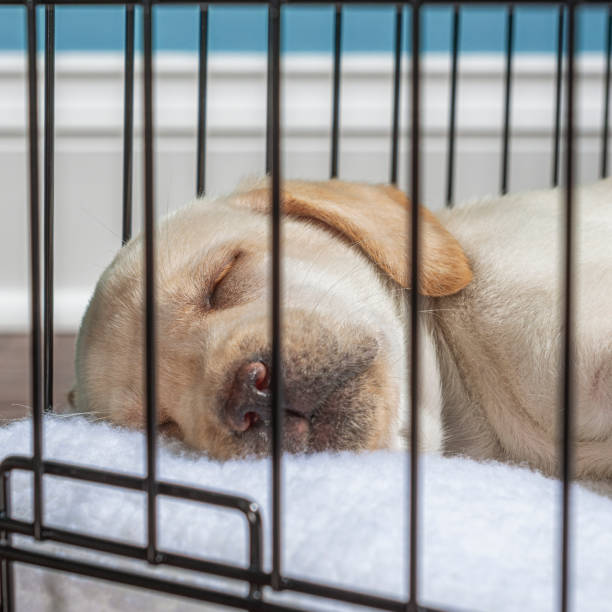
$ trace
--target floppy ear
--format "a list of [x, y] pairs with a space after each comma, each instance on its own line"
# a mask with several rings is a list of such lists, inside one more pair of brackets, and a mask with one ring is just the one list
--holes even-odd
[[[318, 223], [350, 243], [355, 245], [384, 272], [402, 287], [410, 288], [410, 269], [407, 253], [408, 215], [411, 207], [409, 200], [401, 191], [391, 186], [372, 185], [331, 180], [326, 182], [286, 181], [282, 186], [282, 210], [284, 214]], [[432, 213], [420, 206], [420, 292], [425, 295], [437, 297], [453, 294], [464, 288], [472, 280], [472, 273], [466, 256], [458, 242], [440, 223]], [[233, 202], [260, 212], [268, 212], [270, 208], [270, 192], [267, 183], [258, 183], [250, 189], [234, 195]]]

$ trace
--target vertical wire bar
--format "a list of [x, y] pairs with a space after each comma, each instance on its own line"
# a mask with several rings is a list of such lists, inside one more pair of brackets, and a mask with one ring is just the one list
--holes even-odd
[[125, 15], [125, 46], [124, 69], [124, 111], [123, 134], [123, 204], [122, 227], [122, 245], [130, 241], [132, 230], [132, 200], [133, 170], [133, 117], [134, 95], [134, 41], [135, 25], [134, 14], [135, 10], [133, 5], [127, 5]]
[[567, 8], [568, 14], [567, 103], [567, 123], [565, 169], [565, 197], [564, 236], [565, 252], [563, 276], [564, 286], [564, 302], [563, 323], [564, 327], [562, 357], [562, 399], [561, 422], [562, 521], [562, 541], [560, 595], [560, 612], [566, 612], [569, 608], [569, 548], [570, 544], [569, 521], [570, 488], [572, 452], [572, 415], [573, 393], [572, 366], [573, 338], [573, 290], [574, 194], [574, 89], [575, 35], [575, 2], [568, 2]]
[[508, 190], [509, 149], [510, 123], [510, 110], [511, 94], [512, 72], [513, 49], [514, 29], [514, 6], [509, 4], [507, 18], [506, 60], [505, 79], [504, 108], [504, 118], [503, 139], [502, 162], [501, 193], [506, 194]]
[[336, 178], [338, 175], [339, 133], [339, 127], [340, 91], [342, 32], [342, 5], [338, 2], [335, 6], [334, 25], [334, 56], [333, 79], [332, 112], [331, 157], [330, 178]]
[[33, 417], [34, 510], [34, 534], [36, 539], [41, 540], [43, 510], [42, 477], [42, 456], [41, 363], [40, 250], [38, 138], [38, 99], [36, 5], [33, 0], [28, 0], [27, 5], [28, 88], [28, 134], [29, 140], [30, 228], [31, 306], [31, 398]]
[[411, 197], [412, 205], [409, 217], [410, 231], [409, 259], [411, 266], [410, 317], [410, 349], [409, 372], [410, 390], [409, 388], [411, 433], [410, 440], [410, 489], [409, 502], [410, 510], [409, 533], [409, 599], [406, 609], [414, 611], [418, 610], [418, 563], [419, 559], [418, 538], [418, 435], [419, 422], [418, 403], [418, 349], [419, 345], [418, 328], [419, 282], [419, 225], [420, 177], [420, 2], [415, 0], [412, 15], [412, 72], [411, 95]]
[[55, 7], [47, 5], [45, 13], [45, 56], [44, 89], [45, 104], [44, 111], [44, 256], [44, 289], [43, 296], [44, 310], [43, 321], [44, 349], [43, 374], [43, 411], [53, 411], [53, 386], [54, 328], [53, 324], [54, 308], [53, 290], [54, 278], [54, 123], [55, 113], [54, 109], [55, 87]]
[[608, 172], [608, 151], [609, 129], [610, 84], [611, 68], [612, 38], [612, 5], [608, 10], [606, 37], [606, 67], [604, 88], [604, 109], [603, 116], [602, 145], [600, 178], [606, 177]]
[[403, 4], [396, 5], [395, 22], [395, 42], [394, 65], [393, 92], [392, 131], [391, 154], [390, 183], [396, 185], [398, 181], [399, 143], [400, 96], [401, 72], [401, 55], [403, 20]]
[[197, 165], [196, 192], [198, 197], [203, 197], [205, 190], [206, 143], [207, 86], [208, 66], [208, 4], [200, 4], [199, 42], [198, 94], [198, 116], [197, 139]]
[[453, 12], [452, 35], [451, 43], [452, 49], [451, 79], [450, 88], [449, 130], [449, 140], [447, 158], [447, 182], [446, 205], [449, 208], [453, 206], [454, 190], [455, 144], [456, 140], [456, 110], [458, 59], [459, 43], [460, 14], [459, 5], [455, 3]]
[[[247, 516], [249, 523], [255, 527], [249, 530], [250, 538], [249, 546], [250, 556], [250, 561], [249, 568], [258, 572], [262, 569], [263, 557], [261, 544], [262, 536], [262, 525], [260, 517], [258, 513], [258, 507], [256, 503], [252, 503]], [[261, 585], [253, 582], [249, 587], [249, 598], [253, 600], [261, 601], [263, 596]]]
[[146, 486], [147, 498], [147, 558], [150, 563], [157, 562], [157, 519], [156, 440], [157, 426], [156, 403], [156, 349], [154, 263], [154, 218], [155, 214], [154, 205], [153, 143], [152, 56], [152, 0], [143, 0], [144, 82], [144, 155], [145, 159], [144, 182], [145, 208], [144, 212], [145, 242], [145, 295], [146, 309], [145, 332], [145, 393], [147, 424], [147, 482]]
[[[14, 579], [12, 562], [3, 558], [0, 562], [0, 610], [3, 612], [14, 612]], [[1, 478], [0, 487], [0, 517], [10, 518], [10, 498], [9, 483], [10, 473], [4, 473]], [[0, 542], [3, 542], [10, 546], [11, 544], [11, 534], [7, 531], [0, 531]]]
[[271, 180], [272, 218], [272, 348], [271, 371], [272, 405], [272, 544], [272, 587], [278, 590], [281, 586], [282, 549], [281, 545], [282, 461], [282, 438], [283, 430], [282, 415], [283, 392], [281, 318], [281, 240], [280, 159], [280, 0], [271, 0], [269, 4], [270, 26], [271, 90], [270, 88], [271, 130], [271, 164], [272, 176]]
[[555, 109], [554, 132], [553, 164], [552, 169], [552, 184], [555, 188], [559, 183], [560, 150], [561, 132], [561, 104], [562, 82], [563, 44], [564, 18], [564, 6], [560, 6], [558, 10], [557, 42], [556, 63], [555, 92]]

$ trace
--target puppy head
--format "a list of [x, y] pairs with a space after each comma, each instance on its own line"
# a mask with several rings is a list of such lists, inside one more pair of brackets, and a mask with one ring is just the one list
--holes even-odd
[[[396, 441], [404, 375], [404, 327], [388, 284], [408, 287], [409, 267], [406, 261], [406, 199], [395, 189], [331, 181], [325, 183], [287, 182], [283, 186], [282, 269], [282, 359], [284, 382], [284, 449], [293, 452], [387, 448]], [[158, 419], [161, 427], [219, 459], [270, 452], [270, 352], [271, 248], [269, 230], [269, 188], [261, 181], [222, 199], [197, 201], [161, 222], [156, 237], [156, 298], [158, 354]], [[125, 246], [101, 277], [82, 323], [77, 344], [75, 406], [80, 411], [96, 411], [121, 425], [144, 426], [143, 374], [143, 273], [142, 236]], [[444, 295], [460, 290], [471, 278], [469, 266], [458, 244], [429, 213], [423, 211], [421, 291], [428, 295]], [[440, 438], [423, 441], [424, 447], [438, 446]]]

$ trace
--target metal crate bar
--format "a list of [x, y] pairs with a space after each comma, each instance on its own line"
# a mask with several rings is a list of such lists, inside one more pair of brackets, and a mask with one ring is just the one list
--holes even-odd
[[38, 97], [36, 5], [31, 1], [27, 6], [28, 115], [29, 165], [30, 262], [31, 310], [31, 398], [33, 421], [33, 449], [34, 483], [33, 510], [36, 540], [40, 538], [43, 517], [42, 462], [41, 357], [41, 326], [40, 245], [39, 200], [38, 125]]
[[[290, 578], [283, 578], [282, 589], [313, 596], [336, 600], [351, 604], [395, 612], [406, 609], [402, 602], [363, 593]], [[118, 544], [111, 551], [108, 546], [108, 540], [99, 539], [54, 529], [45, 529], [45, 537], [51, 540], [77, 546], [85, 546], [90, 549], [103, 551], [139, 559], [146, 559], [146, 549]], [[259, 579], [268, 585], [269, 581], [267, 574], [261, 577], [247, 569], [236, 567], [229, 571], [230, 566], [199, 560], [195, 563], [190, 563], [191, 559], [168, 553], [161, 553], [165, 563], [184, 569], [209, 573], [234, 579], [243, 580], [247, 577], [254, 580]], [[176, 587], [185, 583], [173, 583], [162, 578], [157, 587], [147, 586], [168, 593], [180, 594], [187, 597], [193, 596], [183, 593], [177, 593]], [[246, 603], [241, 599], [243, 609], [247, 605], [251, 609], [275, 610], [274, 604], [260, 602]], [[24, 535], [29, 535], [31, 525], [16, 521], [10, 523], [13, 530]], [[419, 606], [419, 612], [440, 612], [435, 608]], [[107, 575], [100, 575], [95, 577], [111, 580], [115, 580]], [[105, 568], [98, 566], [91, 566], [103, 572]], [[26, 552], [16, 548], [7, 548], [6, 550], [16, 550], [20, 552]], [[82, 565], [81, 561], [71, 560], [76, 565]], [[49, 556], [48, 559], [55, 561], [59, 558]], [[165, 586], [171, 584], [175, 588], [171, 590]]]
[[[256, 612], [307, 612], [307, 609], [294, 607], [270, 602], [261, 602], [253, 601], [245, 605], [245, 600], [241, 597], [182, 583], [174, 583], [168, 580], [151, 576], [103, 567], [84, 562], [72, 560], [15, 548], [11, 548], [0, 545], [0, 553], [10, 559], [16, 561], [68, 572], [165, 593], [242, 609], [247, 608]], [[358, 601], [348, 602], [372, 607], [373, 602], [382, 599], [365, 596]], [[385, 609], [393, 611], [403, 609], [396, 603], [390, 602], [389, 606], [376, 606]], [[442, 612], [435, 608], [419, 606], [419, 612]], [[351, 597], [359, 593], [347, 592]], [[301, 592], [307, 593], [305, 589]]]
[[45, 10], [45, 59], [44, 82], [44, 190], [43, 198], [44, 214], [44, 250], [43, 333], [44, 337], [43, 380], [43, 411], [53, 411], [53, 397], [54, 315], [53, 285], [54, 273], [54, 149], [55, 53], [55, 7], [47, 6]]
[[456, 146], [456, 117], [458, 58], [460, 30], [460, 9], [458, 4], [454, 4], [453, 13], [451, 44], [451, 54], [452, 52], [451, 67], [450, 99], [449, 112], [449, 135], [447, 159], [447, 178], [446, 207], [453, 207], [454, 197], [454, 177]]
[[408, 228], [407, 234], [410, 238], [407, 255], [411, 270], [410, 299], [410, 357], [408, 361], [409, 373], [409, 409], [410, 435], [409, 472], [410, 476], [408, 537], [409, 559], [409, 570], [408, 583], [409, 599], [406, 606], [406, 612], [418, 612], [418, 582], [419, 578], [418, 505], [419, 488], [418, 479], [419, 459], [418, 455], [419, 425], [419, 410], [418, 375], [419, 365], [418, 354], [419, 346], [418, 323], [419, 298], [420, 236], [419, 228], [420, 176], [420, 48], [421, 4], [416, 0], [412, 5], [412, 67], [411, 90], [411, 152], [410, 165], [411, 187], [411, 212], [407, 216]]
[[[261, 516], [257, 504], [246, 498], [160, 481], [158, 485], [158, 494], [205, 503], [240, 511], [245, 516], [249, 530], [250, 552], [250, 565], [248, 569], [197, 558], [157, 550], [159, 563], [194, 571], [201, 571], [233, 579], [247, 581], [260, 586], [272, 584], [271, 574], [262, 573], [262, 527]], [[291, 577], [282, 577], [279, 589], [292, 591], [385, 610], [398, 611], [404, 609], [404, 603], [395, 600], [331, 586], [319, 584]], [[43, 465], [45, 474], [146, 492], [147, 483], [146, 478], [111, 472], [53, 461], [45, 461]], [[144, 561], [147, 557], [147, 548], [55, 528], [44, 527], [42, 532], [45, 539]], [[33, 470], [33, 463], [31, 457], [9, 456], [0, 464], [0, 475], [7, 478], [12, 470]], [[11, 532], [29, 536], [33, 536], [33, 524], [8, 518], [8, 511], [0, 519], [0, 529], [7, 529]]]
[[[164, 481], [158, 481], [159, 494], [171, 497], [216, 505], [242, 512], [251, 524], [257, 525], [261, 523], [258, 505], [248, 498]], [[137, 491], [147, 492], [147, 478], [88, 467], [47, 460], [43, 462], [43, 470], [45, 474], [77, 480], [107, 485]], [[0, 474], [6, 474], [13, 470], [33, 471], [34, 465], [32, 457], [13, 455], [5, 458], [0, 465]]]
[[563, 279], [564, 302], [563, 319], [562, 371], [560, 429], [562, 434], [560, 442], [562, 490], [561, 530], [560, 588], [560, 612], [567, 612], [570, 606], [569, 599], [569, 555], [570, 541], [569, 524], [570, 488], [572, 473], [572, 444], [573, 377], [572, 356], [574, 339], [573, 314], [574, 206], [574, 107], [575, 99], [574, 92], [576, 35], [575, 20], [575, 5], [571, 2], [567, 5], [568, 25], [567, 100], [567, 121], [565, 168], [565, 175], [564, 256]]
[[394, 53], [393, 99], [392, 118], [391, 153], [390, 168], [390, 183], [397, 186], [398, 178], [399, 152], [399, 130], [400, 108], [400, 93], [401, 77], [402, 41], [403, 19], [404, 6], [401, 4], [397, 4], [395, 14], [395, 30]]
[[[14, 608], [14, 582], [13, 567], [11, 561], [0, 555], [0, 609], [4, 612], [11, 612]], [[2, 474], [0, 477], [0, 521], [8, 518], [10, 511], [9, 478], [9, 474]], [[0, 545], [12, 547], [12, 540], [11, 531], [0, 527]]]
[[512, 83], [512, 67], [514, 40], [514, 8], [511, 4], [508, 9], [507, 17], [506, 38], [506, 61], [504, 91], [504, 106], [502, 158], [501, 186], [500, 190], [502, 194], [506, 194], [508, 190], [509, 156], [510, 122], [511, 87]]
[[133, 138], [134, 128], [133, 124], [134, 106], [134, 63], [135, 13], [134, 5], [126, 5], [125, 10], [125, 44], [124, 67], [124, 108], [123, 131], [123, 172], [122, 245], [130, 240], [132, 232], [133, 187]]
[[146, 481], [147, 503], [147, 558], [150, 563], [157, 563], [157, 483], [156, 479], [157, 447], [156, 339], [155, 294], [155, 262], [154, 239], [155, 208], [154, 203], [153, 146], [152, 53], [152, 4], [147, 0], [143, 3], [144, 81], [143, 103], [144, 147], [144, 235], [145, 265], [145, 387], [144, 392], [146, 411], [146, 456], [147, 472]]
[[[161, 551], [159, 562], [180, 567], [213, 573], [224, 576], [244, 580], [252, 580], [254, 584], [266, 584], [270, 581], [262, 574], [262, 521], [258, 505], [247, 498], [168, 482], [160, 481], [158, 485], [158, 494], [170, 497], [198, 502], [241, 512], [247, 521], [249, 540], [249, 570]], [[147, 478], [67, 464], [55, 461], [44, 461], [43, 466], [44, 474], [124, 488], [130, 490], [147, 492]], [[147, 548], [135, 546], [106, 539], [95, 538], [83, 534], [52, 528], [43, 527], [43, 538], [143, 560], [147, 558]], [[9, 456], [0, 465], [0, 475], [7, 480], [11, 471], [16, 470], [33, 471], [33, 462], [30, 457], [16, 456]], [[6, 509], [0, 517], [0, 528], [26, 535], [34, 535], [34, 528], [32, 523], [10, 519], [9, 513]], [[6, 500], [10, 499], [7, 487]]]
[[205, 192], [206, 149], [206, 126], [207, 104], [208, 48], [208, 4], [201, 4], [199, 12], [199, 53], [198, 76], [198, 108], [197, 141], [196, 195], [201, 198]]
[[[43, 531], [45, 540], [47, 540], [129, 558], [136, 560], [147, 561], [147, 547], [141, 547], [105, 538], [100, 538], [77, 532], [45, 527]], [[171, 566], [192, 571], [203, 572], [237, 580], [255, 580], [262, 581], [262, 576], [242, 567], [227, 565], [198, 558], [193, 558], [177, 554], [160, 551], [161, 563]], [[2, 525], [13, 533], [28, 536], [32, 535], [33, 528], [32, 524], [23, 521], [2, 519]]]
[[[235, 580], [246, 581], [253, 585], [269, 585], [270, 577], [251, 565], [247, 568], [189, 556], [163, 551], [158, 551], [159, 563], [174, 567], [202, 573], [206, 573]], [[147, 560], [147, 548], [117, 541], [107, 538], [100, 538], [77, 532], [45, 527], [43, 531], [43, 538], [47, 540], [129, 558], [143, 561]], [[22, 535], [33, 536], [33, 524], [11, 519], [0, 519], [0, 525], [8, 531]]]
[[280, 93], [280, 48], [281, 26], [281, 4], [279, 0], [269, 2], [270, 27], [269, 47], [270, 67], [270, 107], [271, 183], [271, 202], [272, 214], [271, 223], [272, 259], [272, 304], [271, 321], [272, 343], [271, 374], [272, 408], [272, 573], [272, 585], [274, 589], [281, 589], [282, 556], [282, 447], [283, 425], [283, 395], [281, 298], [282, 294], [281, 254], [281, 208]]
[[[159, 551], [159, 563], [196, 571], [203, 571], [228, 578], [252, 581], [252, 584], [269, 585], [272, 581], [271, 575], [262, 573], [262, 523], [258, 506], [249, 499], [193, 487], [160, 481], [157, 494], [224, 507], [242, 512], [246, 519], [249, 530], [250, 552], [250, 569]], [[404, 604], [395, 600], [284, 576], [278, 588], [316, 596], [336, 599], [340, 601], [388, 610], [404, 610]], [[45, 474], [146, 492], [147, 478], [45, 460], [43, 467]], [[147, 559], [147, 548], [59, 529], [44, 527], [42, 535], [46, 539], [136, 559]], [[19, 456], [9, 456], [0, 465], [0, 476], [7, 477], [12, 470], [32, 471], [33, 463], [31, 457]], [[6, 528], [15, 533], [33, 536], [33, 524], [8, 518], [8, 511], [4, 519], [0, 517], [0, 529]]]
[[563, 45], [564, 19], [564, 7], [560, 6], [558, 10], [557, 35], [556, 65], [555, 86], [555, 109], [554, 130], [553, 153], [552, 176], [552, 186], [556, 187], [559, 183], [560, 150], [561, 132], [561, 105], [562, 83]]
[[369, 595], [350, 590], [327, 586], [300, 579], [288, 578], [283, 578], [283, 587], [288, 590], [308, 594], [314, 594], [319, 596], [342, 601], [353, 604], [363, 605], [382, 610], [387, 610], [393, 612], [402, 612], [405, 608], [405, 603], [382, 597]]
[[[243, 597], [183, 583], [175, 583], [170, 580], [123, 570], [117, 570], [107, 567], [98, 566], [87, 562], [74, 560], [7, 546], [0, 544], [0, 554], [10, 560], [30, 564], [80, 575], [109, 581], [115, 583], [138, 587], [159, 592], [222, 605], [243, 609], [247, 608]], [[269, 602], [254, 602], [248, 606], [250, 610], [266, 612], [307, 612], [302, 609]]]
[[338, 3], [335, 5], [334, 22], [334, 39], [333, 74], [332, 113], [331, 142], [330, 178], [336, 178], [338, 174], [339, 139], [340, 87], [341, 65], [342, 41], [342, 4]]

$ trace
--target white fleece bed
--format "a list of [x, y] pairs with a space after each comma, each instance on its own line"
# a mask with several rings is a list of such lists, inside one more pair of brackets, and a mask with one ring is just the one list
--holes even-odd
[[[464, 459], [429, 456], [422, 460], [421, 590], [422, 603], [459, 610], [547, 612], [558, 608], [559, 483], [526, 469], [491, 463], [483, 464]], [[284, 570], [287, 574], [396, 597], [405, 597], [406, 457], [401, 453], [381, 452], [360, 455], [344, 454], [286, 458], [284, 462]], [[143, 591], [18, 564], [15, 568], [18, 612], [145, 610], [184, 611], [210, 609], [186, 599], [162, 596]], [[141, 544], [145, 543], [145, 507], [143, 494], [46, 476], [45, 481], [45, 523]], [[612, 500], [576, 485], [573, 490], [572, 588], [573, 610], [612, 611]], [[144, 473], [144, 439], [141, 433], [122, 430], [104, 423], [90, 423], [79, 417], [44, 417], [44, 457], [133, 473]], [[246, 566], [246, 524], [241, 515], [194, 504], [160, 499], [160, 547]], [[251, 496], [262, 505], [265, 525], [265, 564], [270, 563], [270, 462], [265, 460], [245, 460], [220, 464], [167, 443], [160, 444], [159, 477]], [[0, 457], [31, 452], [31, 422], [22, 421], [0, 428]], [[13, 517], [31, 520], [31, 477], [17, 471], [12, 482]], [[77, 556], [118, 568], [134, 565], [124, 559], [46, 542], [45, 549], [59, 554]], [[245, 592], [241, 584], [164, 568], [154, 571], [195, 583]], [[285, 593], [279, 599], [301, 605], [306, 610], [339, 608]], [[14, 537], [14, 542], [26, 546], [29, 539]]]

